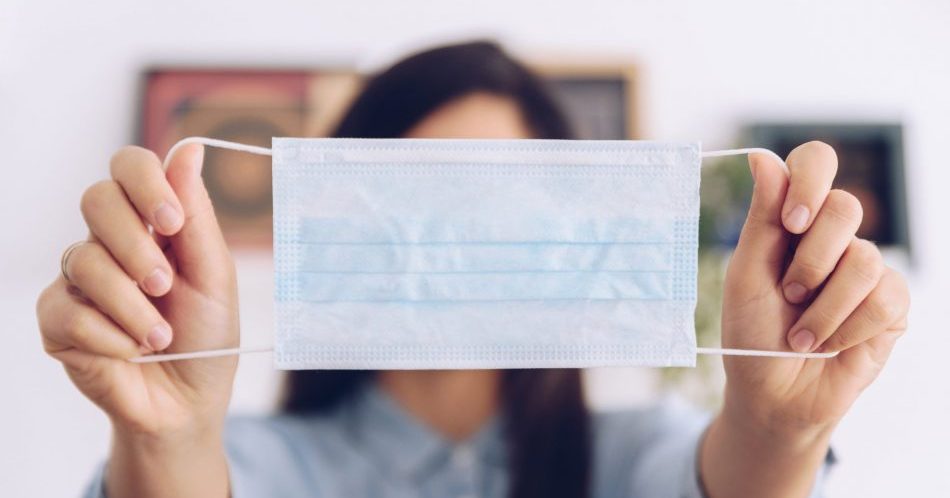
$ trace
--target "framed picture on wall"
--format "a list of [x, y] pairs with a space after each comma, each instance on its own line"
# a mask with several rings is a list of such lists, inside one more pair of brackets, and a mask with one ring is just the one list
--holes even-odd
[[[908, 225], [907, 193], [905, 183], [903, 140], [902, 125], [895, 123], [843, 123], [759, 123], [746, 126], [742, 133], [742, 146], [769, 148], [784, 158], [799, 144], [814, 140], [823, 141], [835, 148], [838, 158], [838, 171], [833, 187], [843, 189], [855, 195], [862, 205], [864, 216], [857, 232], [858, 236], [875, 242], [889, 253], [901, 254], [901, 259], [911, 262], [911, 243]], [[730, 249], [737, 241], [744, 221], [753, 185], [747, 167], [745, 158], [722, 158], [703, 172], [701, 191], [700, 247]]]
[[554, 93], [565, 109], [578, 137], [582, 139], [639, 139], [639, 123], [636, 105], [637, 72], [635, 66], [627, 64], [563, 64], [540, 64], [533, 66], [549, 83]]
[[746, 131], [747, 143], [769, 148], [784, 158], [796, 146], [812, 140], [820, 140], [834, 147], [838, 157], [838, 172], [833, 187], [846, 190], [859, 198], [865, 215], [857, 233], [859, 237], [871, 240], [884, 247], [901, 248], [909, 254], [911, 245], [908, 224], [907, 194], [905, 180], [903, 137], [903, 125], [896, 123], [762, 123], [749, 126]]
[[[319, 137], [328, 135], [361, 87], [363, 75], [348, 69], [169, 68], [152, 68], [145, 72], [137, 142], [161, 155], [177, 141], [188, 136], [204, 136], [268, 147], [273, 136]], [[539, 64], [535, 67], [551, 86], [556, 98], [560, 100], [580, 139], [625, 139], [637, 137], [638, 124], [635, 111], [635, 72], [633, 66], [568, 64], [550, 65]], [[265, 249], [270, 248], [272, 233], [271, 162], [265, 157], [207, 147], [203, 175], [225, 236], [232, 245]]]
[[[359, 88], [362, 79], [355, 72], [342, 70], [199, 69], [174, 68], [151, 70], [145, 73], [138, 143], [161, 154], [182, 138], [189, 136], [204, 136], [268, 147], [274, 136], [326, 136]], [[272, 209], [270, 160], [265, 157], [207, 147], [203, 176], [225, 236], [233, 245], [269, 248], [272, 236]]]

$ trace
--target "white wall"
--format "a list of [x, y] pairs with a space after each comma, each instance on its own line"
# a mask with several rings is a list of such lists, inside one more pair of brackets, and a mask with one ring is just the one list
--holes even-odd
[[[886, 372], [857, 404], [836, 435], [836, 443], [843, 461], [832, 482], [833, 497], [949, 496], [950, 378], [941, 366], [950, 344], [945, 299], [950, 293], [950, 240], [946, 121], [950, 113], [950, 9], [939, 1], [660, 1], [426, 1], [271, 1], [251, 6], [231, 1], [162, 1], [150, 5], [119, 1], [53, 3], [30, 0], [0, 0], [0, 215], [4, 232], [0, 251], [0, 314], [8, 324], [0, 328], [5, 345], [0, 350], [0, 481], [6, 496], [67, 496], [76, 492], [106, 448], [109, 430], [105, 419], [73, 390], [57, 364], [42, 355], [33, 314], [35, 295], [56, 273], [61, 249], [85, 235], [77, 206], [82, 187], [105, 175], [110, 152], [132, 138], [138, 68], [156, 62], [379, 65], [406, 50], [434, 40], [493, 34], [525, 54], [609, 54], [642, 64], [642, 121], [648, 137], [703, 140], [711, 147], [728, 146], [742, 120], [759, 117], [776, 119], [865, 118], [901, 119], [906, 124], [912, 228], [918, 264], [911, 276], [914, 302], [910, 333], [897, 349]], [[272, 397], [275, 381], [267, 356], [243, 359], [234, 404], [242, 409], [261, 410]], [[268, 261], [241, 254], [242, 302], [269, 302]], [[267, 304], [244, 316], [244, 333], [266, 343], [270, 325]]]

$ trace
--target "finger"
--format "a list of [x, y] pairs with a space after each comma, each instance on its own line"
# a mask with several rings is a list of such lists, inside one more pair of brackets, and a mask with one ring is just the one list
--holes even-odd
[[848, 375], [832, 375], [832, 377], [847, 378], [845, 377], [864, 379], [864, 388], [868, 385], [884, 367], [898, 339], [905, 333], [906, 323], [883, 332], [863, 342], [842, 351], [830, 362], [830, 367], [836, 370], [844, 370]]
[[799, 352], [812, 352], [822, 345], [858, 307], [879, 283], [884, 272], [884, 267], [880, 253], [873, 243], [859, 239], [854, 239], [845, 252], [838, 266], [820, 293], [789, 331], [787, 341], [793, 350]]
[[122, 269], [103, 246], [95, 242], [90, 242], [74, 248], [67, 262], [65, 270], [72, 284], [76, 287], [100, 310], [117, 323], [120, 328], [142, 345], [153, 351], [159, 351], [167, 348], [173, 338], [171, 328], [154, 306]]
[[227, 287], [233, 279], [233, 271], [227, 247], [216, 219], [210, 199], [201, 177], [203, 150], [202, 145], [192, 144], [180, 149], [169, 159], [166, 177], [181, 202], [186, 220], [180, 231], [170, 238], [180, 274], [188, 279], [201, 290], [218, 289]]
[[783, 280], [784, 295], [789, 302], [796, 304], [804, 302], [828, 277], [851, 242], [861, 222], [862, 214], [861, 204], [856, 197], [842, 190], [833, 190], [829, 192], [812, 226], [801, 238]]
[[909, 309], [910, 301], [909, 292], [905, 281], [902, 276], [892, 269], [886, 269], [879, 283], [860, 305], [828, 339], [821, 348], [825, 351], [841, 351], [862, 343], [887, 330], [902, 329]]
[[728, 280], [737, 284], [737, 291], [759, 292], [751, 285], [754, 279], [759, 279], [765, 284], [773, 286], [779, 281], [780, 273], [784, 266], [790, 238], [781, 221], [781, 208], [785, 198], [788, 185], [788, 178], [777, 160], [766, 154], [749, 154], [750, 166], [755, 182], [751, 203], [734, 255], [730, 264], [730, 270], [737, 278]]
[[130, 276], [147, 292], [154, 296], [164, 295], [171, 289], [173, 272], [169, 263], [117, 182], [107, 180], [95, 184], [85, 191], [81, 203], [81, 211], [94, 237], [102, 243]]
[[173, 235], [180, 229], [184, 219], [182, 207], [177, 197], [166, 179], [161, 162], [154, 153], [141, 147], [127, 146], [119, 150], [110, 160], [111, 177], [120, 185], [139, 214], [162, 235]]
[[89, 304], [86, 300], [71, 292], [63, 279], [59, 278], [42, 294], [37, 306], [38, 319], [45, 349], [51, 356], [67, 350], [77, 350], [97, 355], [123, 359], [140, 356], [141, 352], [139, 344], [123, 331], [111, 320]]
[[836, 154], [833, 148], [822, 142], [812, 141], [795, 148], [789, 155], [786, 161], [790, 172], [790, 183], [787, 196], [782, 209], [782, 218], [785, 228], [795, 234], [801, 234], [810, 226], [828, 194], [837, 171], [838, 163]]

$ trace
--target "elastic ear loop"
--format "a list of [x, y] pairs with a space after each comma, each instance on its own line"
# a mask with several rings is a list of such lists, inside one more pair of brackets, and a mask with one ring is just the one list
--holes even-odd
[[[260, 346], [258, 347], [242, 347], [179, 353], [156, 354], [132, 358], [128, 361], [135, 363], [149, 363], [191, 359], [219, 357], [252, 353], [273, 352], [273, 346]], [[838, 352], [822, 353], [800, 353], [788, 351], [776, 351], [724, 348], [696, 347], [696, 354], [707, 355], [810, 359], [830, 358], [836, 356]], [[272, 156], [272, 150], [268, 148], [203, 137], [188, 137], [173, 145], [166, 156], [164, 163], [166, 170], [170, 159], [181, 147], [191, 144], [197, 144], [267, 156]], [[739, 148], [704, 152], [700, 155], [703, 159], [708, 158], [762, 153], [770, 156], [778, 162], [788, 175], [789, 171], [785, 161], [772, 151], [764, 148]]]

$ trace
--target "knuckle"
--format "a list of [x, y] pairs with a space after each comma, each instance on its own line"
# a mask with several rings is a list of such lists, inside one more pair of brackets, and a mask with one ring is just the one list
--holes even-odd
[[85, 344], [90, 335], [91, 325], [88, 314], [74, 308], [72, 311], [70, 311], [65, 319], [64, 333], [69, 342], [73, 344]]
[[887, 268], [876, 293], [881, 294], [880, 300], [887, 303], [891, 321], [896, 321], [905, 317], [909, 311], [910, 305], [910, 295], [906, 280], [897, 272], [892, 269]]
[[816, 255], [802, 254], [797, 254], [793, 260], [793, 272], [795, 275], [795, 280], [807, 287], [813, 287], [825, 279], [830, 272], [830, 265], [824, 260]]
[[781, 226], [781, 219], [769, 213], [764, 213], [758, 210], [752, 209], [747, 213], [746, 225], [754, 227], [766, 227]]
[[834, 189], [829, 192], [822, 210], [836, 218], [849, 224], [858, 225], [863, 217], [863, 208], [857, 197], [846, 191], [839, 189]]
[[830, 324], [834, 323], [837, 317], [835, 310], [824, 306], [814, 306], [816, 307], [810, 308], [811, 316], [809, 321], [811, 325], [811, 330], [817, 335], [819, 339], [831, 335]]
[[127, 145], [115, 152], [110, 160], [110, 170], [113, 177], [121, 176], [125, 172], [133, 168], [137, 168], [148, 165], [149, 166], [160, 165], [161, 162], [155, 153], [142, 147], [131, 145]]
[[69, 256], [66, 269], [70, 279], [75, 282], [79, 283], [91, 281], [97, 278], [101, 272], [102, 266], [102, 258], [104, 251], [96, 242], [88, 242], [75, 247]]
[[56, 353], [58, 353], [69, 347], [65, 346], [62, 339], [58, 340], [53, 338], [49, 335], [44, 334], [41, 338], [41, 342], [44, 352], [51, 356], [55, 357]]
[[856, 273], [866, 280], [879, 281], [884, 271], [883, 258], [879, 250], [875, 244], [869, 241], [855, 238], [850, 244], [846, 252], [847, 262]]
[[43, 289], [40, 293], [37, 299], [35, 307], [36, 312], [38, 316], [43, 315], [46, 309], [51, 298], [52, 290], [55, 284], [51, 284]]
[[843, 328], [836, 331], [829, 337], [825, 343], [825, 349], [830, 350], [841, 350], [853, 344], [858, 338], [856, 332]]
[[55, 283], [43, 289], [38, 298], [35, 307], [38, 324], [41, 334], [46, 335], [49, 327], [48, 322], [51, 313], [49, 309], [53, 299], [55, 299], [54, 293], [56, 292], [56, 285]]
[[902, 315], [902, 307], [900, 302], [892, 298], [885, 292], [875, 292], [868, 297], [867, 304], [866, 315], [869, 321], [878, 324], [890, 324], [897, 320]]
[[154, 240], [147, 236], [134, 237], [126, 246], [118, 251], [117, 257], [129, 271], [137, 273], [144, 273], [150, 271], [159, 264], [159, 250]]
[[55, 353], [61, 350], [55, 343], [44, 336], [41, 338], [41, 342], [44, 352], [51, 356]]
[[85, 190], [81, 198], [80, 205], [83, 214], [88, 215], [108, 209], [116, 197], [115, 194], [121, 192], [121, 188], [114, 180], [102, 180], [95, 183]]
[[902, 315], [907, 314], [910, 308], [911, 300], [909, 288], [906, 279], [900, 274], [893, 269], [887, 268], [885, 272], [887, 279], [886, 281], [892, 286], [894, 294], [894, 299], [901, 304], [901, 311]]

